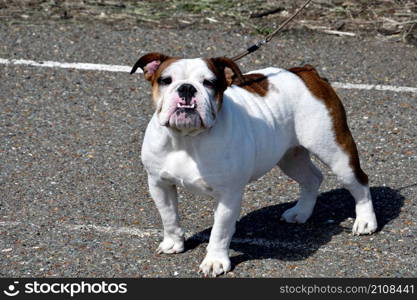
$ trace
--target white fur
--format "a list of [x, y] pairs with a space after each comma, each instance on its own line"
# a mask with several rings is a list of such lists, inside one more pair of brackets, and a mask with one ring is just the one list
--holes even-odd
[[[239, 216], [242, 197], [245, 185], [263, 175], [277, 165], [289, 176], [301, 184], [300, 199], [296, 206], [283, 213], [282, 218], [289, 222], [304, 223], [312, 213], [322, 178], [321, 172], [310, 161], [309, 152], [315, 154], [330, 167], [355, 197], [357, 218], [352, 231], [356, 234], [370, 233], [376, 230], [376, 222], [368, 187], [358, 183], [348, 162], [348, 156], [336, 142], [330, 117], [323, 102], [315, 98], [299, 77], [288, 71], [276, 68], [268, 68], [254, 72], [266, 75], [270, 84], [268, 94], [262, 97], [233, 85], [225, 91], [222, 109], [218, 112], [211, 128], [200, 132], [196, 135], [190, 135], [162, 126], [156, 113], [147, 127], [142, 148], [142, 160], [148, 174], [150, 192], [160, 213], [164, 228], [164, 238], [157, 251], [165, 253], [176, 253], [184, 250], [184, 234], [179, 223], [176, 194], [176, 186], [181, 186], [200, 194], [212, 196], [217, 202], [207, 254], [200, 267], [203, 274], [216, 276], [231, 269], [228, 251], [230, 242], [235, 229], [235, 223]], [[169, 66], [169, 74], [181, 74], [180, 80], [193, 83], [202, 81], [200, 77], [213, 75], [202, 60], [181, 60]]]
[[[203, 122], [207, 128], [211, 127], [214, 121], [211, 112], [216, 109], [211, 100], [213, 96], [213, 90], [207, 90], [202, 83], [204, 79], [211, 79], [215, 77], [211, 71], [207, 69], [206, 64], [200, 59], [183, 59], [168, 67], [163, 72], [164, 76], [169, 75], [173, 78], [174, 82], [167, 87], [163, 87], [161, 91], [161, 96], [158, 101], [157, 106], [157, 110], [160, 111], [158, 118], [161, 125], [166, 124], [169, 119], [172, 106], [176, 109], [176, 102], [172, 100], [178, 97], [177, 89], [183, 84], [192, 84], [197, 90], [196, 98], [197, 108], [202, 118]], [[198, 134], [201, 130], [183, 130], [188, 134]]]

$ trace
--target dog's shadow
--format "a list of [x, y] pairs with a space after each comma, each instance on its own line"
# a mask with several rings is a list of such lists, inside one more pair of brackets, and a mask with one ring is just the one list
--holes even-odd
[[[296, 203], [294, 202], [268, 206], [252, 212], [242, 217], [236, 224], [236, 230], [230, 248], [240, 253], [231, 257], [232, 268], [242, 262], [249, 260], [271, 258], [287, 261], [296, 261], [305, 259], [331, 240], [332, 236], [345, 232], [351, 232], [353, 222], [343, 222], [349, 218], [355, 218], [354, 199], [346, 189], [336, 189], [319, 195], [313, 214], [305, 224], [289, 224], [280, 220], [282, 213]], [[378, 223], [378, 231], [382, 229], [386, 224], [397, 217], [404, 202], [404, 197], [396, 190], [386, 187], [371, 187], [371, 192]], [[186, 249], [190, 250], [207, 241], [210, 234], [211, 227], [195, 234], [186, 241]]]

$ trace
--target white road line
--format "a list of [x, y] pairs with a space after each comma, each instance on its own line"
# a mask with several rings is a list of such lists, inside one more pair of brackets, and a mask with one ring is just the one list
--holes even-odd
[[41, 61], [39, 62], [31, 60], [17, 59], [4, 59], [0, 58], [0, 64], [11, 65], [24, 65], [38, 67], [62, 68], [67, 69], [92, 70], [100, 71], [119, 72], [131, 72], [131, 67], [127, 66], [117, 65], [93, 64], [89, 63], [70, 63], [50, 61]]
[[114, 234], [119, 235], [126, 234], [139, 237], [144, 238], [152, 236], [158, 236], [162, 234], [162, 231], [155, 229], [143, 229], [128, 227], [115, 227], [105, 226], [93, 225], [89, 224], [87, 225], [69, 224], [65, 224], [64, 227], [72, 231], [81, 231], [86, 230], [95, 231], [108, 234]]
[[[64, 227], [72, 231], [80, 231], [87, 230], [94, 231], [107, 234], [112, 234], [121, 235], [125, 234], [135, 236], [141, 238], [157, 237], [160, 238], [163, 234], [162, 230], [152, 229], [143, 229], [128, 227], [114, 227], [106, 226], [88, 225], [84, 225], [66, 224]], [[270, 240], [259, 238], [233, 238], [231, 243], [259, 246], [270, 248], [283, 248], [292, 249], [301, 248], [305, 246], [297, 244], [274, 240]], [[184, 235], [188, 238], [192, 237], [195, 239], [202, 241], [209, 241], [209, 235], [200, 233], [195, 234], [195, 233], [188, 232]]]
[[[64, 228], [71, 231], [90, 231], [107, 234], [122, 235], [128, 235], [140, 238], [140, 239], [153, 238], [160, 239], [163, 235], [163, 231], [156, 229], [144, 229], [129, 227], [120, 227], [104, 226], [89, 224], [84, 225], [80, 224], [54, 224], [53, 227]], [[231, 243], [265, 247], [268, 248], [284, 248], [292, 250], [305, 247], [305, 245], [275, 240], [271, 240], [260, 238], [240, 238], [234, 237]], [[185, 237], [200, 240], [198, 241], [208, 242], [209, 238], [209, 234], [186, 232]], [[0, 227], [15, 227], [20, 225], [29, 226], [34, 226], [39, 227], [35, 224], [29, 223], [24, 223], [13, 221], [0, 221]]]
[[397, 86], [383, 85], [361, 84], [344, 83], [336, 82], [332, 82], [331, 85], [335, 88], [350, 89], [371, 90], [387, 91], [402, 92], [406, 92], [417, 93], [417, 88], [409, 87]]
[[14, 227], [12, 226], [16, 226], [20, 224], [20, 222], [10, 221], [0, 221], [0, 226], [5, 226], [3, 227], [9, 226]]
[[[130, 72], [131, 68], [130, 66], [116, 65], [95, 64], [87, 63], [72, 63], [49, 61], [37, 61], [21, 59], [6, 59], [0, 58], [0, 64], [9, 65], [22, 65], [38, 67], [43, 67], [71, 69], [88, 70], [102, 71], [117, 72]], [[413, 93], [417, 93], [417, 88], [415, 87], [394, 86], [388, 85], [360, 84], [347, 83], [335, 82], [331, 82], [332, 86], [336, 88], [345, 89], [375, 90], [382, 91], [405, 92]], [[137, 72], [141, 72], [140, 68]]]

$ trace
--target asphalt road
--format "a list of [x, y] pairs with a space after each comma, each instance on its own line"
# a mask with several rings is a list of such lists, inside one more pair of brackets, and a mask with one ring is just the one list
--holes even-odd
[[[156, 255], [155, 250], [161, 239], [161, 221], [147, 190], [145, 174], [140, 162], [140, 148], [145, 128], [153, 112], [148, 84], [140, 74], [132, 76], [124, 73], [0, 65], [0, 277], [196, 277], [198, 266], [203, 258], [213, 216], [213, 201], [180, 191], [180, 210], [183, 226], [187, 233], [186, 252], [176, 255]], [[371, 236], [351, 236], [354, 213], [353, 199], [340, 185], [324, 166], [320, 165], [326, 176], [313, 217], [304, 225], [287, 224], [279, 221], [281, 213], [296, 202], [298, 186], [276, 169], [247, 187], [241, 215], [231, 247], [232, 271], [224, 277], [416, 277], [417, 273], [417, 184], [416, 93], [338, 89], [347, 111], [350, 126], [359, 148], [363, 168], [370, 178], [371, 190], [379, 223], [379, 231]], [[0, 25], [0, 58], [132, 65], [140, 55], [153, 50], [186, 57], [229, 55], [235, 54], [259, 38], [252, 36], [242, 36], [235, 32], [181, 30], [147, 30], [139, 28], [116, 29], [103, 25], [58, 25], [41, 26], [19, 25]], [[373, 38], [339, 37], [303, 31], [288, 31], [257, 53], [242, 60], [241, 68], [245, 71], [272, 65], [286, 68], [306, 63], [314, 64], [322, 75], [331, 81], [417, 87], [417, 48], [405, 44], [384, 42]]]

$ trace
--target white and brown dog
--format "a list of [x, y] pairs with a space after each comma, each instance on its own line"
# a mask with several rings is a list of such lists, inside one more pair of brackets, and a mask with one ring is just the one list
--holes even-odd
[[356, 202], [356, 219], [353, 226], [353, 234], [370, 234], [378, 228], [366, 175], [361, 169], [356, 146], [347, 124], [345, 112], [341, 102], [335, 92], [326, 80], [320, 77], [314, 68], [308, 65], [287, 70], [276, 68], [268, 68], [243, 74], [232, 60], [224, 57], [205, 59], [183, 59], [170, 57], [159, 53], [149, 53], [138, 60], [132, 69], [131, 74], [139, 68], [143, 70], [145, 78], [151, 82], [153, 100], [156, 110], [146, 130], [142, 148], [142, 160], [147, 172], [150, 193], [160, 213], [164, 229], [164, 237], [157, 250], [158, 253], [176, 253], [184, 251], [184, 233], [180, 226], [177, 204], [177, 185], [197, 193], [212, 196], [217, 202], [206, 256], [199, 267], [203, 274], [216, 276], [230, 270], [229, 247], [239, 214], [245, 185], [259, 178], [276, 165], [300, 185], [300, 197], [296, 205], [283, 213], [282, 220], [293, 223], [304, 223], [311, 216], [323, 175], [310, 159], [310, 154], [314, 154], [330, 168], [353, 196]]

